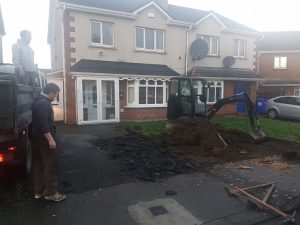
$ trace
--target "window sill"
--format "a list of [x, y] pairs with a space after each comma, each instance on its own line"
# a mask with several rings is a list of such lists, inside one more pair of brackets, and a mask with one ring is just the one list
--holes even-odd
[[280, 71], [284, 70], [287, 70], [287, 68], [273, 68], [273, 70], [282, 70]]
[[235, 59], [242, 60], [247, 60], [247, 58], [245, 57], [234, 56]]
[[135, 52], [142, 52], [147, 53], [162, 54], [167, 54], [167, 52], [163, 51], [157, 51], [147, 50], [139, 49], [135, 49]]
[[128, 105], [123, 108], [166, 108], [167, 106], [167, 104], [162, 104], [160, 105]]
[[106, 49], [117, 50], [114, 46], [110, 46], [100, 45], [96, 45], [92, 44], [87, 47], [92, 48], [97, 48]]
[[221, 58], [221, 56], [219, 55], [208, 55], [205, 57], [212, 58]]

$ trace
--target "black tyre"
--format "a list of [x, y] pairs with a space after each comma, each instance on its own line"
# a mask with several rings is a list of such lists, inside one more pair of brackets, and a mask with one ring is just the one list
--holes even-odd
[[273, 119], [279, 118], [278, 117], [278, 112], [274, 109], [270, 109], [268, 112], [268, 118]]

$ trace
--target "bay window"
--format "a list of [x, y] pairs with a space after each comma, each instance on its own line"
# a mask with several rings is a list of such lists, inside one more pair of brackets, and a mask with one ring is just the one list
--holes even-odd
[[150, 106], [148, 107], [155, 106], [165, 106], [167, 103], [167, 98], [168, 92], [167, 85], [165, 81], [157, 80], [132, 80], [127, 82], [127, 102], [128, 106]]
[[224, 82], [222, 81], [211, 81], [213, 82], [209, 82], [209, 88], [207, 90], [207, 97], [208, 103], [214, 103], [223, 98], [224, 92]]

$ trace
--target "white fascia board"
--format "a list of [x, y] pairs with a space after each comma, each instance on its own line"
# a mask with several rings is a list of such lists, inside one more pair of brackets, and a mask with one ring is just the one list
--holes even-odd
[[156, 80], [160, 79], [169, 80], [173, 77], [169, 76], [162, 76], [146, 75], [124, 74], [115, 74], [99, 73], [81, 72], [70, 72], [70, 75], [73, 77], [84, 77], [88, 76], [102, 78], [111, 78], [128, 79], [135, 79], [139, 78], [144, 79], [152, 79]]
[[152, 1], [133, 12], [133, 14], [137, 15], [139, 13], [145, 9], [151, 6], [154, 6], [170, 20], [173, 20], [167, 12], [159, 6], [156, 2]]
[[118, 11], [113, 10], [105, 9], [94, 7], [85, 6], [81, 5], [66, 3], [62, 3], [65, 7], [67, 9], [71, 9], [77, 11], [81, 11], [90, 13], [94, 13], [104, 15], [119, 17], [123, 18], [132, 19], [136, 19], [136, 15], [129, 13]]
[[240, 30], [232, 29], [224, 28], [223, 27], [222, 32], [232, 33], [244, 35], [258, 37], [262, 37], [263, 35], [262, 33], [256, 32], [251, 32]]
[[226, 27], [220, 19], [212, 12], [210, 12], [210, 13], [195, 23], [199, 25], [200, 24], [210, 17], [212, 17], [221, 25], [224, 30]]

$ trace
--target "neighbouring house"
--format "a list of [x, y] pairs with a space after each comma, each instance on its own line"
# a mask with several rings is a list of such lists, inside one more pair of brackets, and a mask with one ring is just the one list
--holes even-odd
[[[203, 77], [211, 83], [208, 93], [210, 105], [223, 97], [246, 91], [255, 99], [257, 83], [261, 78], [255, 73], [256, 57], [256, 42], [260, 37], [260, 33], [214, 12], [197, 10], [168, 4], [168, 0], [89, 0], [50, 0], [48, 42], [51, 46], [52, 72], [47, 75], [47, 79], [60, 85], [62, 92], [56, 106], [61, 115], [60, 119], [68, 123], [87, 124], [94, 123], [130, 120], [150, 120], [166, 118], [166, 112], [168, 96], [168, 82], [171, 77], [185, 75]], [[202, 39], [208, 44], [208, 56], [201, 60], [193, 60], [190, 54], [190, 46], [196, 39]], [[245, 105], [241, 104], [224, 107], [222, 113], [245, 112]], [[226, 56], [231, 56], [234, 60], [229, 67], [224, 67], [223, 61]]]
[[259, 64], [258, 68], [260, 74], [264, 79], [258, 91], [258, 96], [264, 98], [272, 98], [277, 96], [292, 95], [300, 96], [300, 35], [300, 31], [288, 31], [286, 32], [268, 32], [264, 34], [264, 38], [258, 42], [259, 58]]
[[5, 29], [4, 22], [2, 14], [1, 7], [0, 8], [0, 63], [3, 63], [3, 47], [2, 40], [3, 36], [7, 33], [5, 33]]

